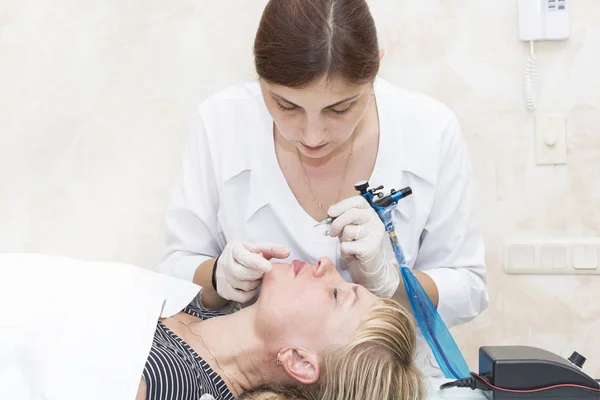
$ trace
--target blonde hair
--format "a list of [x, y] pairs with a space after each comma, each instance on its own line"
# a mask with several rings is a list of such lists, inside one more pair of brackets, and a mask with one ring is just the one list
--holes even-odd
[[390, 400], [421, 400], [426, 396], [424, 378], [413, 362], [414, 353], [416, 348], [416, 328], [412, 317], [406, 309], [391, 299], [378, 299], [353, 336], [349, 344], [340, 348], [332, 349], [321, 355], [321, 374], [317, 384], [291, 387], [286, 386], [261, 385], [243, 393], [238, 400], [352, 400], [367, 399]]

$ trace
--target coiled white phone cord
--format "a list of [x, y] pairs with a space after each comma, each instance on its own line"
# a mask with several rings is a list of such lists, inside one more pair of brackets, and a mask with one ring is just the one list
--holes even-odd
[[536, 102], [538, 86], [538, 71], [535, 58], [534, 49], [534, 42], [530, 40], [530, 56], [526, 64], [525, 71], [524, 81], [525, 95], [525, 101], [527, 109], [531, 111], [535, 111], [536, 107]]

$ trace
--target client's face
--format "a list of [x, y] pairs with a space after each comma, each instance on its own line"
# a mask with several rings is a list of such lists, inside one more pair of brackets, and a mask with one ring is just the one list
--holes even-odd
[[295, 261], [291, 264], [274, 263], [271, 271], [264, 275], [260, 295], [257, 304], [257, 328], [268, 337], [281, 341], [283, 345], [301, 346], [313, 350], [319, 351], [331, 346], [341, 346], [347, 344], [363, 318], [376, 300], [375, 296], [362, 286], [345, 281], [328, 258], [321, 258], [316, 265]]

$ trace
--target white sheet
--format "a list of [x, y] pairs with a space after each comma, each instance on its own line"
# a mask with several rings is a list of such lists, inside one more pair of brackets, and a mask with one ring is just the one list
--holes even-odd
[[[0, 400], [134, 400], [159, 316], [168, 317], [180, 311], [200, 292], [200, 287], [191, 283], [129, 265], [106, 262], [87, 262], [59, 257], [30, 254], [0, 254]], [[467, 399], [484, 399], [481, 394], [460, 388], [442, 392], [433, 390], [431, 400], [456, 398]], [[439, 387], [440, 381], [433, 381], [434, 387]]]
[[128, 265], [104, 262], [87, 262], [43, 255], [7, 254], [0, 256], [0, 399], [23, 400], [43, 399], [78, 400], [134, 399], [149, 350], [159, 314], [166, 318], [178, 312], [192, 300], [200, 288], [193, 284]]

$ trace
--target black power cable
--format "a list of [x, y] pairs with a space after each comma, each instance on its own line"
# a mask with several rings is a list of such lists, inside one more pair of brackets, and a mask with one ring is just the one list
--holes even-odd
[[[516, 393], [530, 393], [541, 392], [558, 388], [570, 387], [600, 393], [600, 389], [592, 388], [586, 386], [574, 384], [561, 384], [544, 387], [536, 389], [524, 390], [517, 390], [498, 387], [489, 382], [489, 375], [485, 375], [481, 376], [471, 371], [471, 377], [457, 380], [452, 382], [448, 382], [440, 386], [441, 390], [453, 387], [462, 388], [470, 388], [473, 390], [477, 389], [485, 391], [489, 391], [493, 390]], [[599, 382], [600, 380], [595, 380]]]

